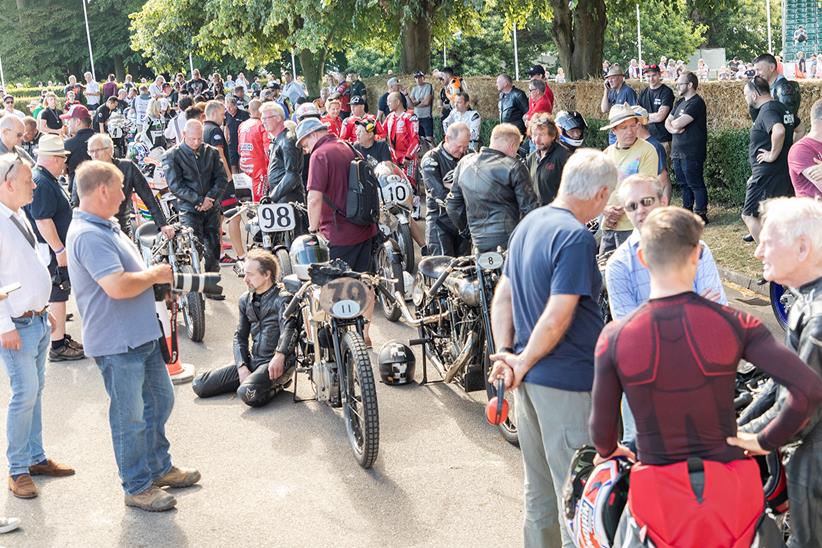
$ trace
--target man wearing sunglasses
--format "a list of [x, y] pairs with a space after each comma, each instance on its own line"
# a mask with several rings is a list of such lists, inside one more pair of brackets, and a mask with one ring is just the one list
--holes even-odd
[[8, 94], [4, 96], [4, 115], [13, 115], [20, 119], [22, 119], [25, 115], [23, 112], [14, 108], [15, 102], [15, 98], [11, 95]]
[[21, 119], [14, 116], [3, 116], [0, 120], [0, 154], [10, 153], [15, 153], [22, 158], [31, 164], [34, 164], [34, 160], [30, 156], [21, 146], [25, 135], [25, 126]]
[[[618, 247], [607, 264], [605, 280], [613, 319], [618, 321], [632, 313], [648, 300], [650, 292], [650, 272], [640, 261], [638, 255], [640, 244], [640, 231], [648, 215], [654, 210], [668, 205], [668, 199], [664, 192], [664, 188], [656, 176], [634, 175], [627, 178], [621, 183], [618, 193], [618, 199], [634, 229], [626, 241]], [[694, 283], [694, 291], [704, 297], [722, 304], [728, 304], [716, 265], [710, 250], [705, 242], [700, 242], [702, 247]], [[625, 399], [622, 406], [624, 431], [622, 443], [635, 450], [636, 424]]]

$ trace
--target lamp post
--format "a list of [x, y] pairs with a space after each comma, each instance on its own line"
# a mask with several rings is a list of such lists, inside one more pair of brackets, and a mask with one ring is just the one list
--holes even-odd
[[518, 44], [517, 41], [517, 26], [514, 22], [513, 29], [513, 43], [514, 51], [515, 73], [515, 80], [517, 81], [520, 79], [519, 72]]
[[643, 79], [643, 71], [642, 50], [641, 33], [640, 14], [640, 10], [639, 3], [636, 3], [637, 34], [638, 54], [638, 62], [640, 66], [640, 81], [644, 80]]
[[96, 77], [92, 47], [87, 13], [86, 4], [86, 0], [81, 0], [83, 6], [83, 10], [85, 23], [90, 60], [92, 77], [96, 82]]

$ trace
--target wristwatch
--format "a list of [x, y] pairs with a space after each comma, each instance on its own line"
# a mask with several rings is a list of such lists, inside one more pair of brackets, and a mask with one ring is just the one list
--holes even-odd
[[503, 353], [501, 352], [511, 353], [513, 354], [514, 353], [514, 349], [513, 348], [509, 346], [507, 346], [497, 349], [497, 353]]

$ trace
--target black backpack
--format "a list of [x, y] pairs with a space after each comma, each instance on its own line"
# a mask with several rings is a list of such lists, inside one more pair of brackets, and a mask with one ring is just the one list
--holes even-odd
[[340, 210], [326, 198], [327, 202], [335, 209], [337, 213], [353, 224], [364, 226], [372, 225], [378, 223], [380, 210], [379, 191], [379, 183], [368, 161], [348, 143], [346, 143], [354, 154], [354, 159], [350, 162], [348, 181], [348, 187], [345, 206], [345, 210]]

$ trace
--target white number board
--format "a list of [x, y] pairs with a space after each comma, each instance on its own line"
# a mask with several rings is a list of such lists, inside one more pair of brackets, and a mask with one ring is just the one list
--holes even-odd
[[281, 232], [295, 229], [296, 219], [294, 210], [292, 206], [288, 204], [261, 204], [258, 208], [258, 221], [260, 228], [263, 232]]
[[380, 188], [382, 188], [383, 201], [387, 204], [395, 204], [408, 206], [412, 200], [412, 190], [410, 185], [401, 179], [396, 181], [389, 182]]

